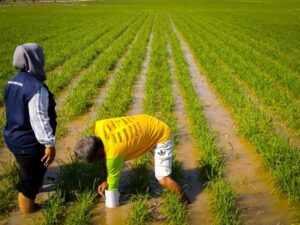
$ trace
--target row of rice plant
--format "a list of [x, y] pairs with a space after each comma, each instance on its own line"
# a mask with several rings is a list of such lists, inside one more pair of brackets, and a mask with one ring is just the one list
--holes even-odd
[[[282, 64], [288, 61], [296, 60], [296, 57], [288, 58], [286, 54], [283, 54], [278, 51], [278, 49], [270, 52], [269, 47], [262, 43], [258, 43], [258, 39], [249, 38], [247, 31], [240, 32], [242, 31], [236, 29], [236, 27], [232, 28], [224, 27], [223, 21], [216, 21], [212, 20], [213, 18], [209, 17], [205, 21], [213, 26], [213, 27], [224, 35], [229, 36], [231, 45], [236, 51], [240, 51], [245, 58], [251, 60], [252, 63], [256, 65], [262, 70], [269, 74], [268, 78], [272, 83], [274, 85], [280, 85], [285, 91], [298, 98], [299, 98], [300, 94], [299, 87], [300, 87], [299, 72], [296, 70], [294, 70], [292, 64], [290, 63], [286, 65]], [[293, 63], [298, 63], [294, 61]]]
[[[101, 105], [97, 110], [97, 118], [102, 119], [124, 115], [127, 111], [133, 100], [132, 97], [132, 93], [134, 85], [138, 77], [141, 67], [144, 58], [146, 53], [147, 42], [149, 41], [150, 33], [153, 21], [153, 16], [152, 13], [143, 24], [142, 28], [138, 35], [136, 42], [134, 43], [127, 56], [124, 60], [119, 71], [115, 74], [115, 78], [113, 84], [108, 92], [106, 97]], [[91, 129], [89, 129], [89, 133], [91, 133]]]
[[[145, 113], [156, 116], [166, 122], [171, 128], [176, 143], [177, 141], [177, 130], [174, 112], [175, 101], [172, 92], [168, 57], [166, 37], [165, 38], [163, 18], [160, 12], [157, 16], [153, 32], [153, 42], [151, 52], [151, 57], [149, 71], [146, 78], [144, 108]], [[135, 161], [132, 174], [131, 181], [139, 194], [131, 197], [131, 210], [128, 217], [128, 224], [145, 224], [149, 218], [150, 211], [146, 201], [148, 194], [145, 192], [149, 186], [150, 179], [149, 174], [149, 169], [152, 159], [151, 155], [146, 155]], [[165, 191], [162, 197], [164, 202], [161, 211], [167, 220], [169, 224], [187, 224], [186, 206], [182, 203], [177, 195]], [[134, 208], [138, 203], [140, 208]], [[144, 187], [141, 190], [136, 187]], [[173, 162], [173, 166], [178, 164]], [[180, 168], [176, 168], [176, 170], [180, 170]], [[148, 177], [148, 180], [143, 178]], [[176, 161], [174, 156], [174, 162]]]
[[[32, 34], [39, 40], [46, 41], [55, 37], [61, 33], [69, 32], [75, 29], [80, 26], [86, 26], [89, 22], [84, 18], [79, 16], [77, 17], [75, 16], [81, 14], [86, 14], [81, 12], [76, 15], [76, 12], [70, 13], [63, 13], [55, 7], [44, 6], [40, 7], [30, 6], [26, 6], [26, 13], [24, 13], [24, 5], [14, 5], [13, 7], [1, 5], [1, 20], [7, 22], [1, 24], [1, 30], [8, 32], [0, 36], [1, 44], [1, 48], [4, 47], [10, 46], [15, 39], [18, 42], [32, 38]], [[29, 24], [29, 20], [33, 23], [29, 26], [25, 30], [24, 26]], [[50, 26], [44, 26], [37, 29], [40, 24], [46, 24]], [[7, 38], [11, 35], [14, 35], [14, 40]], [[4, 48], [4, 53], [9, 52], [9, 49]], [[36, 21], [32, 22], [34, 17]], [[15, 26], [11, 26], [11, 24], [15, 24]], [[23, 28], [24, 32], [20, 32]], [[44, 13], [48, 11], [48, 14]], [[101, 15], [97, 14], [102, 18]]]
[[[153, 22], [153, 15], [151, 15], [147, 22], [144, 25], [139, 35], [140, 36], [128, 55], [123, 64], [119, 72], [115, 75], [115, 80], [105, 99], [102, 104], [97, 111], [97, 118], [102, 119], [112, 117], [120, 116], [124, 115], [127, 111], [132, 102], [132, 92], [136, 81], [141, 70], [141, 66], [145, 57], [147, 44], [149, 41], [150, 34]], [[150, 180], [149, 172], [147, 168], [137, 166], [138, 163], [134, 163], [133, 170], [130, 174], [129, 181], [130, 179], [129, 186], [130, 193], [144, 193], [149, 188], [144, 185], [146, 180]], [[148, 211], [141, 211], [138, 209], [144, 209], [148, 207], [145, 205], [147, 197], [143, 195], [142, 202], [140, 199], [136, 205], [140, 205], [135, 209], [141, 217], [148, 217]], [[91, 133], [91, 130], [89, 129], [88, 133]], [[126, 221], [131, 224], [130, 220]]]
[[[46, 71], [50, 71], [57, 67], [70, 57], [79, 51], [80, 51], [93, 42], [98, 39], [100, 35], [102, 35], [101, 31], [106, 23], [110, 23], [108, 22], [112, 19], [105, 19], [101, 17], [90, 21], [96, 25], [91, 30], [91, 27], [86, 25], [78, 28], [71, 31], [57, 34], [57, 36], [47, 40], [39, 42], [38, 38], [34, 40], [43, 46], [44, 52], [46, 56]], [[14, 49], [10, 53], [3, 55], [9, 59], [8, 63], [4, 64], [5, 73], [3, 78], [1, 78], [2, 84], [4, 85], [9, 77], [13, 75], [15, 71], [11, 65], [12, 56]], [[25, 43], [25, 40], [19, 42], [13, 41], [14, 47], [15, 48], [17, 45]], [[0, 105], [3, 106], [4, 101], [3, 97], [3, 93], [1, 91], [0, 100]], [[83, 35], [87, 33], [89, 35]], [[80, 39], [80, 42], [77, 40]], [[3, 88], [3, 86], [0, 87]]]
[[83, 113], [93, 105], [94, 99], [100, 87], [106, 83], [110, 74], [109, 71], [113, 69], [118, 59], [125, 53], [128, 46], [134, 39], [136, 35], [138, 29], [144, 21], [147, 15], [144, 15], [143, 19], [136, 21], [123, 33], [118, 37], [115, 40], [110, 46], [110, 47], [103, 52], [100, 56], [95, 59], [92, 65], [83, 71], [77, 84], [74, 89], [71, 90], [64, 100], [62, 109], [58, 113], [58, 119], [60, 126], [58, 130], [58, 136], [66, 133], [66, 124], [73, 118]]
[[[202, 24], [193, 23], [196, 32], [201, 30], [201, 39], [206, 42], [210, 49], [217, 53], [222, 61], [228, 65], [232, 70], [232, 74], [246, 82], [249, 86], [262, 101], [270, 107], [270, 109], [280, 116], [282, 120], [286, 121], [289, 127], [293, 128], [297, 135], [300, 136], [300, 111], [299, 102], [295, 99], [290, 97], [287, 92], [292, 89], [289, 84], [292, 83], [296, 85], [294, 89], [297, 90], [295, 94], [299, 94], [300, 86], [299, 79], [297, 87], [297, 81], [294, 77], [285, 84], [288, 85], [288, 89], [282, 87], [278, 87], [278, 83], [277, 80], [273, 81], [275, 76], [280, 77], [280, 80], [286, 79], [289, 73], [279, 70], [274, 64], [270, 64], [264, 57], [257, 54], [250, 48], [246, 48], [244, 43], [239, 43], [229, 34], [222, 32], [217, 28], [212, 30], [210, 23], [200, 23]], [[196, 20], [186, 20], [190, 23]]]
[[211, 206], [216, 216], [215, 220], [216, 224], [239, 224], [239, 214], [236, 208], [236, 197], [230, 185], [223, 180], [222, 175], [222, 156], [218, 148], [215, 143], [215, 134], [211, 132], [203, 111], [203, 107], [193, 85], [189, 71], [189, 67], [183, 54], [179, 40], [172, 28], [170, 22], [167, 23], [167, 29], [169, 40], [172, 50], [172, 54], [175, 63], [176, 79], [177, 82], [184, 100], [185, 110], [192, 131], [192, 135], [199, 149], [201, 149], [201, 156], [199, 160], [200, 164], [199, 168], [202, 179], [209, 181], [209, 186], [212, 190], [213, 196], [212, 195]]
[[[98, 110], [98, 114], [97, 118], [103, 119], [109, 117], [119, 116], [126, 112], [129, 105], [131, 101], [131, 96], [133, 87], [139, 73], [143, 60], [145, 53], [145, 49], [148, 41], [152, 20], [150, 16], [144, 24], [143, 29], [139, 33], [135, 43], [133, 45], [123, 63], [121, 67], [119, 72], [115, 75], [115, 79], [104, 101]], [[115, 103], [116, 99], [118, 99], [118, 104]], [[114, 106], [118, 105], [119, 108]], [[116, 98], [116, 95], [120, 97]], [[103, 109], [107, 109], [104, 112]]]
[[[62, 199], [66, 200], [70, 200], [74, 199], [74, 193], [78, 193], [76, 195], [78, 200], [74, 203], [75, 205], [74, 209], [68, 214], [62, 215], [58, 212], [56, 218], [63, 218], [66, 224], [84, 224], [88, 221], [93, 203], [95, 201], [96, 197], [94, 193], [96, 193], [94, 186], [96, 186], [100, 183], [99, 176], [99, 172], [104, 165], [95, 165], [93, 168], [86, 164], [82, 164], [73, 159], [70, 163], [64, 164], [61, 168], [57, 186], [58, 194], [53, 197], [53, 203], [45, 208], [43, 221], [48, 221], [47, 217], [51, 216], [51, 213], [47, 212], [57, 208], [57, 212], [61, 211], [57, 205], [61, 206], [64, 204], [58, 204]], [[124, 97], [120, 104], [123, 104], [123, 111], [119, 112], [121, 114], [126, 112], [126, 108], [130, 103], [130, 97], [134, 83], [134, 81], [139, 73], [141, 65], [143, 60], [152, 22], [151, 16], [146, 19], [142, 30], [139, 33], [137, 38], [124, 61], [119, 72], [115, 75], [116, 78], [109, 92], [113, 95], [124, 87], [122, 95], [118, 92], [118, 96]], [[84, 176], [80, 177], [74, 181], [71, 176], [74, 174], [81, 173], [84, 166], [91, 167], [89, 171], [85, 170]], [[112, 110], [116, 109], [114, 103], [116, 99], [110, 97], [109, 93], [105, 99], [106, 102], [110, 101], [109, 107]], [[100, 118], [104, 118], [103, 115], [99, 114]], [[62, 193], [62, 197], [59, 198], [59, 193]], [[124, 86], [124, 82], [129, 85]], [[116, 111], [112, 115], [116, 116]], [[99, 111], [101, 111], [101, 105]]]
[[[296, 63], [299, 62], [297, 43], [297, 30], [291, 28], [297, 26], [297, 14], [291, 13], [289, 11], [279, 10], [275, 8], [271, 10], [263, 13], [259, 10], [254, 13], [249, 11], [220, 13], [208, 12], [208, 16], [218, 20], [218, 23], [225, 25], [231, 30], [239, 31], [247, 36], [252, 42], [257, 43], [261, 52], [265, 52], [265, 54], [277, 61], [282, 65], [291, 68], [295, 71], [299, 71]], [[239, 13], [240, 20], [235, 20]], [[282, 18], [286, 18], [283, 21]]]
[[254, 103], [244, 95], [244, 90], [236, 83], [230, 66], [221, 59], [217, 52], [209, 47], [207, 42], [202, 39], [201, 31], [195, 28], [192, 23], [181, 20], [175, 15], [172, 15], [177, 26], [182, 32], [192, 47], [198, 61], [202, 65], [201, 69], [207, 76], [209, 80], [215, 87], [224, 103], [229, 106], [238, 125], [239, 131], [255, 145], [258, 152], [260, 152], [265, 160], [266, 165], [269, 167], [275, 182], [282, 190], [288, 194], [290, 198], [299, 202], [300, 198], [300, 191], [299, 187], [300, 183], [300, 154], [296, 150], [292, 148], [288, 141], [283, 138], [277, 133], [271, 118], [267, 115]]
[[[72, 18], [72, 16], [61, 16], [59, 20], [54, 20], [55, 12], [50, 10], [52, 14], [46, 14], [45, 11], [49, 12], [49, 8], [37, 10], [27, 8], [26, 12], [31, 16], [24, 16], [22, 7], [13, 7], [6, 11], [2, 11], [1, 15], [1, 21], [5, 21], [5, 23], [1, 23], [0, 28], [3, 32], [0, 38], [1, 42], [1, 46], [3, 57], [0, 58], [0, 63], [3, 68], [0, 73], [0, 80], [7, 78], [11, 74], [15, 71], [11, 68], [3, 65], [11, 65], [11, 55], [17, 45], [26, 42], [31, 42], [33, 37], [38, 43], [43, 43], [58, 36], [63, 35], [77, 29], [81, 29], [87, 25], [89, 21], [83, 20], [80, 18]], [[72, 20], [78, 23], [71, 24]], [[33, 18], [36, 18], [35, 22], [33, 24]], [[40, 26], [40, 24], [44, 24], [44, 26]], [[32, 26], [28, 26], [29, 23]], [[36, 28], [39, 26], [39, 29]], [[14, 26], [10, 25], [14, 24]]]
[[[149, 73], [147, 74], [146, 91], [150, 91], [151, 94], [157, 87], [156, 96], [145, 94], [145, 109], [149, 107], [153, 108], [148, 100], [155, 100], [160, 102], [156, 112], [148, 112], [159, 117], [169, 125], [171, 129], [175, 144], [175, 149], [173, 157], [172, 172], [172, 178], [176, 180], [177, 182], [182, 184], [184, 181], [184, 173], [180, 163], [176, 158], [176, 147], [180, 140], [178, 134], [178, 130], [175, 112], [175, 98], [173, 92], [171, 73], [171, 68], [167, 46], [167, 39], [165, 19], [164, 14], [160, 13], [158, 18], [157, 33], [157, 42], [154, 42], [153, 50], [153, 61], [151, 61]], [[165, 216], [168, 224], [188, 224], [187, 215], [187, 206], [183, 203], [178, 195], [169, 191], [164, 191], [163, 196], [163, 203], [161, 209], [162, 214]], [[154, 67], [154, 65], [161, 65], [158, 67]], [[155, 82], [158, 86], [153, 85]], [[153, 70], [151, 70], [151, 62], [152, 66]]]
[[[16, 45], [28, 42], [32, 42], [34, 36], [34, 41], [39, 43], [42, 45], [47, 56], [47, 61], [46, 70], [49, 72], [63, 61], [79, 51], [97, 39], [102, 29], [103, 25], [110, 23], [111, 20], [119, 19], [120, 16], [126, 18], [131, 16], [137, 12], [128, 10], [116, 11], [108, 10], [100, 12], [74, 11], [69, 14], [62, 14], [57, 11], [47, 7], [41, 7], [38, 9], [26, 9], [26, 15], [19, 16], [17, 13], [13, 17], [11, 14], [23, 7], [15, 7], [1, 13], [1, 15], [6, 23], [0, 24], [1, 28], [4, 32], [0, 39], [2, 40], [0, 45], [2, 50], [3, 57], [0, 58], [0, 64], [3, 65], [3, 70], [1, 70], [0, 80], [6, 80], [14, 71], [11, 66], [11, 55], [16, 46]], [[27, 26], [24, 24], [28, 24], [28, 20], [31, 20], [31, 26]], [[32, 22], [33, 18], [37, 18], [33, 24]], [[90, 24], [94, 24], [95, 25], [91, 28]], [[82, 40], [78, 43], [78, 39]], [[75, 16], [79, 13], [79, 16]], [[14, 26], [9, 25], [14, 24]]]
[[[92, 27], [87, 25], [78, 29], [74, 29], [74, 31], [66, 32], [63, 36], [61, 35], [46, 41], [41, 45], [45, 49], [45, 53], [47, 57], [46, 71], [51, 71], [62, 64], [68, 59], [84, 49], [98, 39], [103, 35], [103, 31], [106, 26], [118, 18], [114, 16], [108, 17], [104, 17], [107, 15], [102, 15], [97, 18], [89, 18], [92, 20], [89, 22], [95, 25]], [[61, 49], [58, 52], [57, 49]]]
[[120, 24], [119, 20], [115, 18], [102, 28], [101, 32], [102, 36], [94, 42], [88, 46], [82, 51], [79, 52], [57, 68], [49, 73], [48, 74], [48, 78], [47, 83], [51, 91], [55, 94], [69, 84], [72, 79], [74, 79], [74, 75], [78, 75], [81, 70], [88, 67], [98, 56], [98, 55], [102, 54], [105, 49], [108, 48], [111, 43], [126, 30], [131, 23], [135, 20], [139, 18], [136, 14], [134, 18], [126, 20]]

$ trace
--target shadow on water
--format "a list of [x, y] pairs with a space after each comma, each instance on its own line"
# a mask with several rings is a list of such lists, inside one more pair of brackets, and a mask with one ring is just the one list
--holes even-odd
[[[130, 178], [132, 175], [132, 170], [128, 164], [126, 164], [121, 176], [120, 194], [120, 206], [114, 209], [106, 208], [104, 199], [99, 199], [92, 211], [92, 216], [90, 222], [92, 224], [119, 225], [126, 224], [126, 220], [130, 211], [130, 207], [129, 200], [131, 195], [137, 193], [130, 191], [129, 185], [130, 187]], [[165, 219], [159, 212], [162, 204], [162, 200], [160, 197], [163, 191], [157, 180], [155, 179], [154, 172], [151, 168], [148, 173], [151, 173], [151, 180], [149, 184], [149, 188], [148, 193], [150, 197], [148, 202], [151, 213], [151, 218], [149, 222], [151, 224], [161, 224]], [[202, 182], [199, 182], [199, 174], [197, 168], [192, 169], [183, 170], [184, 178], [181, 183], [184, 189], [192, 201], [192, 204], [187, 207], [191, 207], [203, 190], [203, 186], [199, 185]], [[195, 186], [196, 183], [199, 186]], [[176, 177], [176, 174], [173, 175]]]

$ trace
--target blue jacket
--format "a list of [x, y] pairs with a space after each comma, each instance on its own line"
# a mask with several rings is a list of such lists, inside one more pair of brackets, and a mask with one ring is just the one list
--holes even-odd
[[[36, 148], [40, 148], [41, 144], [37, 140], [34, 133], [30, 123], [28, 104], [31, 99], [41, 86], [44, 85], [48, 89], [46, 85], [41, 80], [34, 76], [30, 75], [25, 72], [19, 72], [8, 82], [5, 88], [6, 117], [7, 120], [4, 129], [4, 138], [7, 145], [10, 150], [16, 155], [29, 154], [33, 154]], [[50, 124], [55, 133], [56, 126], [56, 122], [55, 103], [53, 94], [49, 90], [49, 102], [48, 115], [50, 119]]]

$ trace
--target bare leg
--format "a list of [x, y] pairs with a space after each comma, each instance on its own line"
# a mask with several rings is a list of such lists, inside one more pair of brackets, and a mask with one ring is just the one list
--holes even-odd
[[169, 190], [179, 195], [181, 199], [182, 202], [186, 204], [190, 204], [191, 203], [189, 199], [177, 182], [173, 180], [170, 176], [165, 176], [167, 177], [163, 177], [158, 180], [160, 184], [160, 185]]
[[28, 213], [32, 213], [34, 209], [34, 200], [30, 199], [25, 196], [20, 192], [19, 191], [18, 198], [18, 202], [21, 213], [28, 214]]

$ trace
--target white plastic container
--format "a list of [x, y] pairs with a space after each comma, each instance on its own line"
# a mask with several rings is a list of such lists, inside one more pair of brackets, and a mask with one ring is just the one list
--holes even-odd
[[105, 190], [105, 203], [106, 207], [111, 208], [115, 208], [119, 206], [119, 196], [120, 196], [118, 191], [119, 190], [115, 189], [110, 191], [109, 190]]

